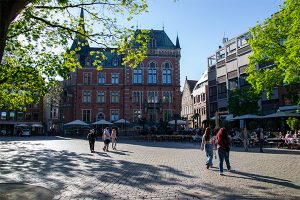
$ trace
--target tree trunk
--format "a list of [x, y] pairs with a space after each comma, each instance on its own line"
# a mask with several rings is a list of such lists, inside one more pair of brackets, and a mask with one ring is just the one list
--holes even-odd
[[8, 28], [11, 23], [16, 17], [21, 10], [25, 8], [25, 7], [29, 2], [29, 0], [1, 0], [0, 3], [0, 64], [1, 64], [6, 43], [7, 35]]

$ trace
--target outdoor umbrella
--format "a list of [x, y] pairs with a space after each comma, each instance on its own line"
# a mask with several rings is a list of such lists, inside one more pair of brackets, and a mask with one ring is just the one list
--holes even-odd
[[44, 126], [40, 124], [33, 124], [30, 126], [37, 128], [42, 128]]
[[124, 119], [120, 119], [120, 120], [114, 122], [114, 123], [125, 124], [126, 123], [127, 124], [131, 123], [130, 122]]
[[66, 126], [75, 125], [84, 126], [88, 126], [88, 124], [80, 120], [74, 120], [74, 121], [64, 124]]
[[112, 123], [108, 121], [102, 119], [102, 120], [94, 122], [94, 123], [91, 124], [95, 125], [112, 125]]
[[285, 117], [300, 117], [300, 114], [291, 112], [286, 112], [280, 111], [278, 112], [264, 116], [262, 117], [265, 118], [270, 118]]
[[[186, 125], [186, 121], [182, 120], [177, 120], [177, 125]], [[175, 120], [172, 120], [168, 122], [169, 124], [174, 125], [175, 125]]]
[[244, 115], [238, 116], [232, 119], [233, 120], [237, 120], [252, 119], [260, 119], [263, 117], [261, 116], [260, 116], [252, 114], [246, 114]]
[[28, 127], [28, 125], [24, 124], [20, 124], [16, 125], [16, 127]]

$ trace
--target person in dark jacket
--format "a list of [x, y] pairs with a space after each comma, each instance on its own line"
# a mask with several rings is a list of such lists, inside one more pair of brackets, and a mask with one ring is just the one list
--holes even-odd
[[87, 139], [89, 140], [89, 144], [91, 153], [94, 153], [95, 152], [94, 149], [96, 137], [95, 130], [93, 129], [92, 128], [88, 134]]
[[221, 128], [218, 132], [216, 138], [217, 147], [218, 151], [219, 159], [219, 174], [222, 175], [223, 175], [223, 164], [225, 158], [226, 165], [229, 172], [231, 169], [229, 158], [229, 155], [231, 143], [231, 139], [229, 138], [227, 130], [225, 128]]

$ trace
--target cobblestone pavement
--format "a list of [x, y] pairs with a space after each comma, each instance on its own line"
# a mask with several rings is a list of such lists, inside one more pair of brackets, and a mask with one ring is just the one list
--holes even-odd
[[[203, 151], [199, 150], [199, 144], [176, 142], [147, 142], [126, 140], [119, 143], [116, 151], [102, 152], [102, 142], [96, 141], [96, 153], [90, 154], [88, 146], [88, 141], [81, 139], [74, 139], [59, 137], [32, 137], [30, 138], [0, 138], [0, 183], [25, 183], [45, 187], [53, 191], [56, 199], [182, 199], [300, 199], [300, 150], [265, 149], [265, 153], [259, 153], [257, 149], [250, 149], [250, 152], [243, 152], [241, 148], [233, 148], [230, 157], [234, 171], [230, 172], [225, 171], [225, 176], [219, 176], [217, 167], [207, 170], [205, 166], [205, 156]], [[217, 166], [218, 162], [214, 159], [214, 165]]]

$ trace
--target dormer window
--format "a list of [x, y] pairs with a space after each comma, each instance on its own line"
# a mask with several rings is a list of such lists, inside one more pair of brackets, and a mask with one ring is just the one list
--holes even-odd
[[155, 38], [151, 38], [150, 41], [150, 47], [155, 48], [157, 46]]

